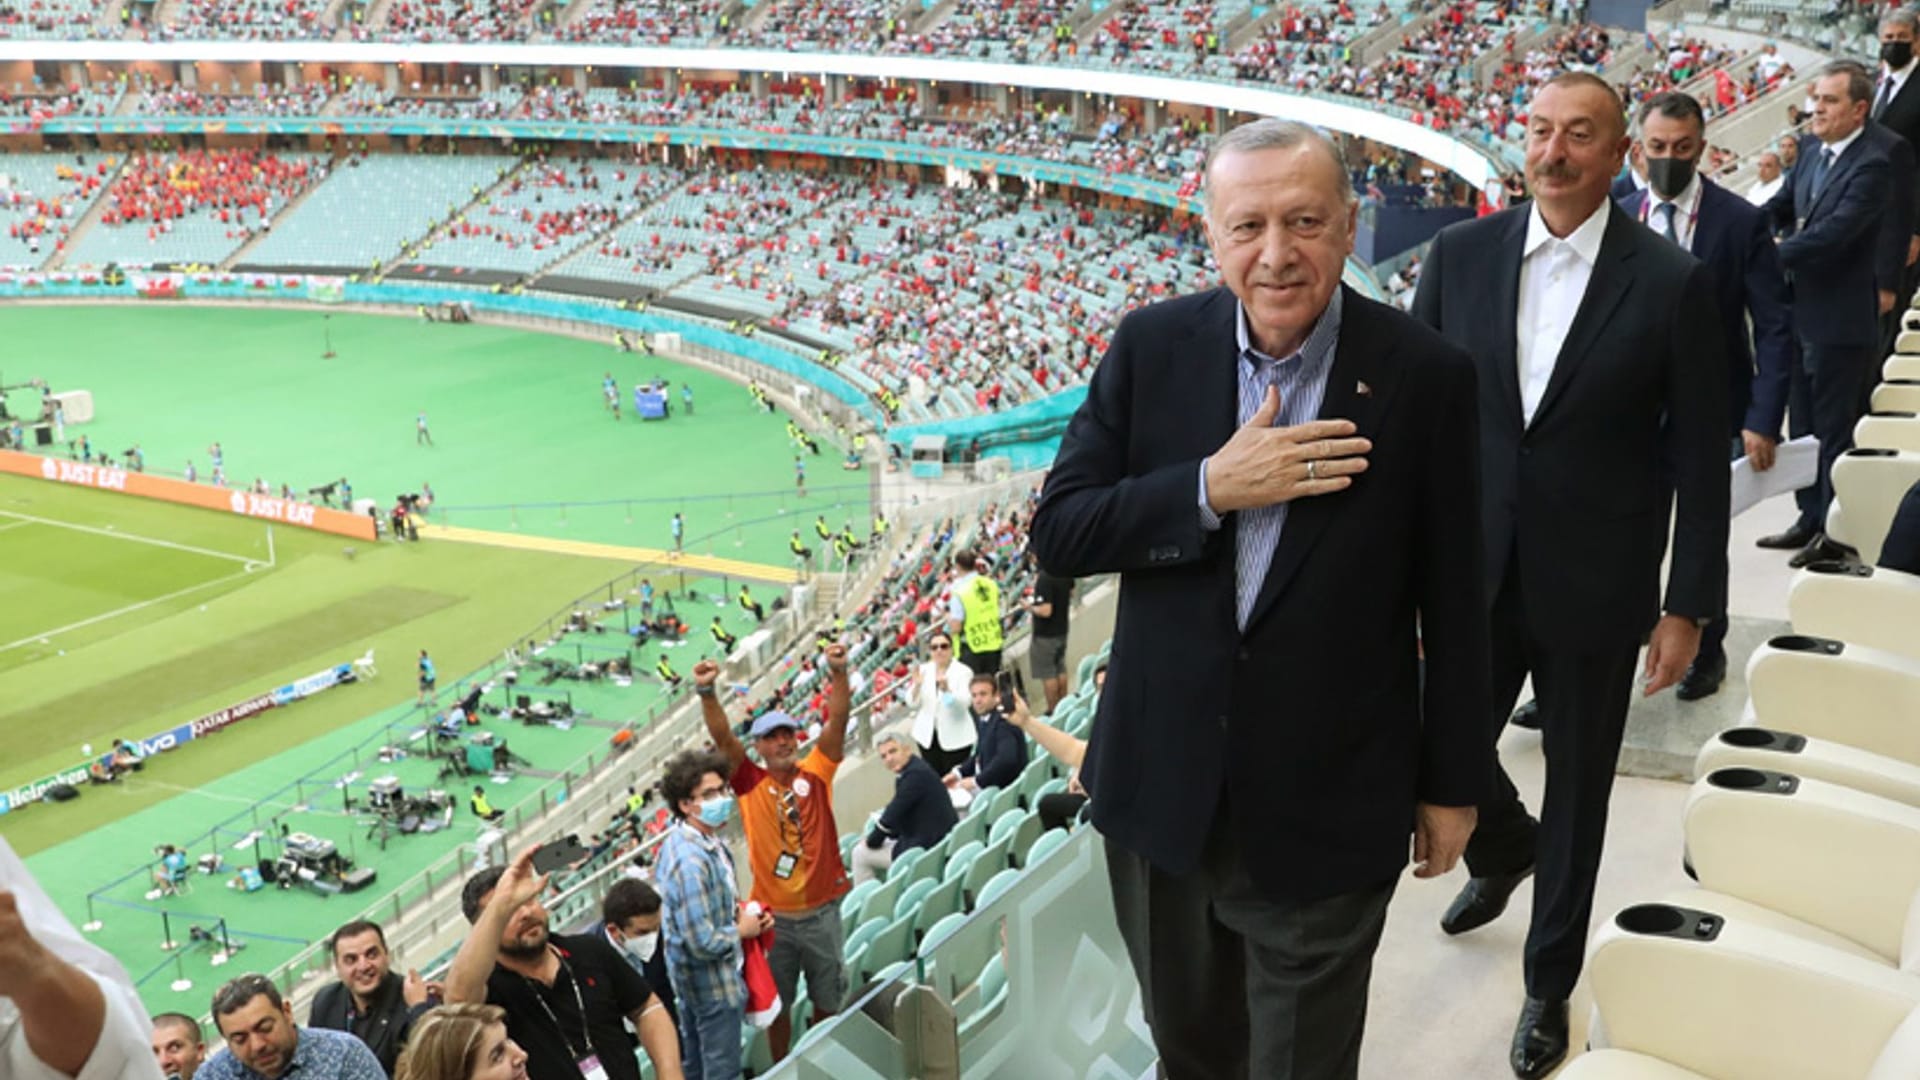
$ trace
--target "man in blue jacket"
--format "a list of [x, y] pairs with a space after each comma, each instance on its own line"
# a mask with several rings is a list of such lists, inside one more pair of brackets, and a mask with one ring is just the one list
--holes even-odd
[[916, 753], [911, 737], [901, 732], [887, 732], [879, 736], [875, 744], [883, 762], [896, 776], [896, 792], [861, 845], [852, 850], [850, 873], [855, 883], [884, 875], [895, 857], [913, 849], [933, 847], [946, 837], [957, 823], [957, 814], [950, 796], [934, 769]]
[[[1018, 779], [1027, 762], [1026, 738], [1020, 729], [1009, 722], [1006, 703], [1001, 701], [995, 676], [975, 675], [970, 685], [972, 713], [978, 732], [972, 757], [957, 767], [949, 780], [950, 784], [974, 792], [987, 787], [1002, 788], [1010, 786]], [[1025, 700], [1013, 693], [1011, 708], [1015, 714], [1025, 714]]]

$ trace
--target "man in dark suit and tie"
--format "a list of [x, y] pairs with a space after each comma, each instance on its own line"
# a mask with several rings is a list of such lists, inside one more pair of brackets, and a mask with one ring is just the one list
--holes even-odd
[[1471, 359], [1416, 322], [1339, 284], [1357, 224], [1357, 201], [1337, 147], [1307, 125], [1267, 118], [1222, 135], [1206, 167], [1206, 232], [1227, 287], [1148, 306], [1123, 319], [1064, 438], [1032, 523], [1032, 549], [1059, 575], [1122, 574], [1109, 674], [1083, 771], [1095, 825], [1105, 836], [1115, 909], [1166, 1074], [1180, 1079], [1356, 1077], [1372, 955], [1411, 839], [1417, 877], [1444, 874], [1464, 847], [1489, 778], [1486, 626], [1481, 595], [1475, 390]]
[[[1447, 933], [1465, 933], [1496, 918], [1525, 877], [1536, 878], [1524, 967], [1526, 998], [1514, 1034], [1509, 1061], [1517, 1077], [1541, 1077], [1567, 1054], [1567, 1003], [1580, 973], [1614, 774], [1640, 645], [1647, 641], [1645, 694], [1674, 685], [1695, 656], [1702, 627], [1724, 611], [1729, 488], [1727, 469], [1728, 378], [1712, 275], [1704, 266], [1615, 206], [1606, 193], [1628, 144], [1623, 105], [1609, 85], [1588, 73], [1563, 73], [1538, 90], [1529, 115], [1526, 164], [1534, 202], [1443, 230], [1432, 242], [1412, 312], [1472, 354], [1477, 362], [1487, 594], [1491, 615], [1493, 701], [1485, 722], [1495, 734], [1526, 677], [1533, 676], [1547, 764], [1546, 793], [1537, 823], [1500, 765], [1466, 854], [1472, 877], [1441, 921]], [[1673, 524], [1672, 572], [1662, 602], [1659, 579], [1670, 519]]]
[[[1728, 425], [1732, 457], [1745, 456], [1756, 471], [1771, 468], [1786, 410], [1795, 347], [1786, 285], [1766, 215], [1758, 207], [1700, 175], [1696, 168], [1707, 144], [1703, 110], [1693, 96], [1671, 90], [1652, 97], [1638, 108], [1637, 127], [1650, 182], [1649, 190], [1621, 204], [1624, 211], [1697, 257], [1712, 270], [1728, 367]], [[1675, 691], [1680, 700], [1697, 700], [1716, 693], [1726, 674], [1725, 636], [1729, 625], [1724, 614], [1705, 628], [1697, 657]]]
[[[1920, 16], [1908, 8], [1888, 10], [1878, 25], [1881, 63], [1869, 118], [1903, 140], [1910, 149], [1920, 154], [1920, 85], [1915, 85], [1915, 46], [1920, 37]], [[1920, 219], [1907, 238], [1903, 275], [1893, 308], [1883, 318], [1882, 352], [1890, 352], [1900, 328], [1900, 318], [1910, 301], [1916, 287], [1916, 265], [1920, 263]], [[1920, 186], [1920, 170], [1916, 170], [1915, 184]], [[1920, 207], [1920, 191], [1915, 192], [1915, 203]]]
[[1824, 536], [1825, 513], [1832, 498], [1830, 474], [1833, 461], [1852, 444], [1852, 429], [1860, 415], [1882, 337], [1877, 317], [1894, 303], [1891, 283], [1900, 277], [1898, 234], [1911, 230], [1901, 213], [1911, 214], [1911, 201], [1896, 191], [1896, 154], [1904, 151], [1911, 169], [1911, 149], [1866, 119], [1875, 83], [1860, 66], [1842, 61], [1825, 66], [1813, 87], [1814, 112], [1793, 172], [1765, 208], [1774, 226], [1791, 232], [1778, 246], [1779, 257], [1790, 278], [1801, 361], [1794, 372], [1790, 405], [1791, 435], [1814, 434], [1820, 443], [1816, 481], [1796, 494], [1800, 517], [1787, 531], [1759, 539], [1761, 548], [1797, 549], [1790, 566], [1844, 554]]

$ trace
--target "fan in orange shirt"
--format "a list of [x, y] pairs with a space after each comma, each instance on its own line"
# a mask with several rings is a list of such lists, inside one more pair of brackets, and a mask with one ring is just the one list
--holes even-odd
[[[803, 760], [797, 736], [801, 723], [783, 712], [770, 712], [757, 720], [749, 733], [762, 765], [750, 760], [717, 696], [718, 664], [703, 659], [692, 672], [710, 737], [732, 765], [731, 783], [737, 796], [753, 879], [751, 898], [773, 912], [775, 934], [768, 958], [783, 1003], [792, 1004], [800, 975], [804, 972], [815, 1024], [839, 1010], [847, 988], [842, 963], [844, 936], [838, 902], [851, 888], [841, 857], [832, 805], [832, 783], [842, 760], [850, 697], [845, 646], [837, 644], [826, 647], [829, 682], [827, 721]], [[769, 1044], [776, 1061], [785, 1056], [791, 1039], [791, 1018], [783, 1012], [768, 1029]]]

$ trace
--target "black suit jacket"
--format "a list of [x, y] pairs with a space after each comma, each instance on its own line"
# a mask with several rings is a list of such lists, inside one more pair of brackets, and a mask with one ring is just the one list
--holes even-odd
[[1643, 638], [1660, 612], [1659, 575], [1673, 506], [1673, 561], [1663, 609], [1697, 619], [1724, 612], [1729, 504], [1726, 361], [1711, 274], [1703, 265], [1614, 206], [1586, 290], [1531, 424], [1523, 421], [1518, 372], [1517, 317], [1522, 253], [1532, 207], [1525, 205], [1446, 228], [1434, 238], [1424, 265], [1412, 313], [1473, 354], [1478, 365], [1487, 601], [1491, 604], [1511, 564], [1518, 566], [1530, 633], [1551, 646], [1585, 651], [1610, 648]]
[[1888, 271], [1889, 247], [1883, 229], [1889, 221], [1889, 208], [1902, 205], [1894, 189], [1894, 163], [1887, 149], [1895, 140], [1873, 138], [1871, 124], [1839, 155], [1817, 197], [1813, 191], [1813, 171], [1822, 148], [1819, 138], [1803, 136], [1795, 166], [1765, 208], [1773, 225], [1787, 233], [1778, 248], [1782, 265], [1790, 275], [1796, 330], [1801, 340], [1814, 346], [1867, 347], [1879, 344], [1877, 292]]
[[[1904, 141], [1920, 155], [1920, 77], [1920, 68], [1910, 74], [1900, 89], [1890, 100], [1887, 108], [1874, 120]], [[1916, 206], [1920, 206], [1920, 175], [1916, 176]], [[1920, 235], [1920, 220], [1915, 220], [1914, 232]]]
[[[1787, 405], [1791, 367], [1795, 356], [1791, 311], [1785, 279], [1764, 211], [1703, 177], [1701, 197], [1689, 251], [1712, 271], [1729, 367], [1728, 393], [1730, 435], [1746, 430], [1779, 438]], [[1635, 220], [1646, 220], [1647, 192], [1641, 192], [1621, 205]]]
[[324, 987], [316, 994], [310, 1011], [309, 1026], [346, 1032], [354, 1035], [368, 1046], [389, 1076], [394, 1074], [395, 1066], [415, 1021], [433, 1007], [429, 1003], [409, 1008], [402, 993], [402, 977], [396, 972], [391, 972], [374, 995], [366, 1015], [356, 1023], [348, 1017], [353, 1004], [351, 993], [344, 983], [336, 982]]
[[[1264, 894], [1285, 901], [1332, 896], [1389, 880], [1405, 868], [1416, 800], [1451, 807], [1477, 804], [1490, 781], [1487, 624], [1480, 600], [1474, 376], [1469, 358], [1399, 312], [1348, 291], [1320, 417], [1350, 419], [1373, 444], [1369, 470], [1344, 492], [1294, 501], [1244, 633], [1235, 624], [1235, 519], [1213, 532], [1203, 529], [1197, 505], [1199, 468], [1238, 428], [1237, 300], [1219, 289], [1138, 309], [1122, 321], [1063, 440], [1033, 521], [1031, 542], [1041, 564], [1062, 577], [1118, 572], [1123, 578], [1108, 673], [1083, 773], [1095, 824], [1108, 838], [1174, 874], [1195, 869], [1224, 792], [1245, 870]], [[1427, 681], [1421, 690], [1415, 617], [1424, 633]]]
[[889, 836], [896, 839], [895, 856], [920, 848], [930, 848], [946, 837], [957, 824], [957, 815], [951, 796], [934, 770], [924, 759], [915, 755], [897, 775], [894, 796], [883, 810], [869, 841], [869, 847], [877, 847]]

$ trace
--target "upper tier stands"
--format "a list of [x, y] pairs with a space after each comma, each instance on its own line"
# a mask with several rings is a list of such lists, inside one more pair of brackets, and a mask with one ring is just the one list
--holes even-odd
[[[341, 163], [296, 212], [282, 222], [249, 253], [249, 262], [273, 266], [365, 267], [391, 259], [408, 242], [424, 237], [435, 225], [452, 217], [461, 207], [501, 180], [519, 162], [509, 157], [397, 156], [353, 157]], [[351, 218], [353, 228], [340, 228], [340, 222]]]
[[290, 201], [327, 174], [326, 160], [316, 155], [263, 153], [249, 150], [199, 151], [136, 154], [101, 194], [107, 205], [99, 220], [74, 245], [68, 257], [68, 266], [169, 263], [217, 263], [242, 246]]
[[124, 84], [117, 82], [104, 82], [97, 84], [34, 88], [24, 93], [0, 92], [0, 116], [36, 123], [67, 117], [97, 117], [112, 114], [124, 95]]
[[101, 12], [101, 6], [91, 0], [0, 0], [0, 38], [84, 39], [96, 36], [94, 24]]
[[172, 18], [157, 29], [160, 40], [231, 39], [271, 41], [327, 38], [333, 33], [333, 27], [322, 22], [322, 17], [328, 5], [327, 0], [186, 0], [172, 8]]
[[382, 40], [425, 42], [484, 42], [525, 40], [531, 30], [526, 21], [535, 4], [531, 0], [393, 0], [385, 28], [374, 30], [374, 36]]

